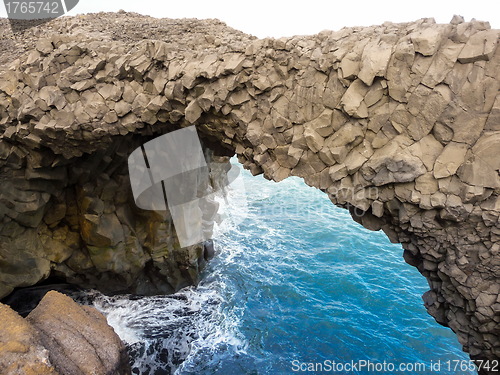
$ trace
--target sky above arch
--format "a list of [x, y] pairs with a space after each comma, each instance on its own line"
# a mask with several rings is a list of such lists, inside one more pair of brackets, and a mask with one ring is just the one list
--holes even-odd
[[[500, 28], [500, 0], [457, 0], [453, 1], [427, 0], [401, 1], [387, 0], [372, 1], [360, 0], [341, 1], [311, 0], [291, 1], [255, 0], [244, 1], [214, 0], [155, 1], [149, 0], [80, 0], [78, 5], [69, 13], [71, 15], [104, 11], [117, 11], [121, 9], [162, 18], [218, 18], [232, 27], [259, 37], [277, 37], [301, 34], [313, 34], [327, 29], [338, 30], [345, 26], [367, 26], [382, 23], [386, 21], [397, 22], [413, 21], [425, 17], [434, 17], [438, 23], [448, 23], [455, 14], [461, 15], [468, 21], [473, 18], [488, 21], [493, 28]], [[5, 8], [0, 4], [0, 16], [6, 17]]]

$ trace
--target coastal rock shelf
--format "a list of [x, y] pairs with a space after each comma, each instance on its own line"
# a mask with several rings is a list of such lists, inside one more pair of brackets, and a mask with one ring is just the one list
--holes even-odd
[[32, 285], [51, 275], [104, 289], [148, 290], [147, 282], [196, 280], [197, 264], [204, 255], [201, 245], [190, 250], [175, 248], [175, 235], [158, 215], [133, 208], [125, 160], [131, 151], [152, 137], [195, 124], [205, 146], [219, 156], [237, 156], [247, 169], [277, 182], [294, 175], [325, 192], [334, 204], [349, 209], [354, 219], [370, 230], [383, 230], [391, 241], [403, 244], [405, 261], [416, 267], [428, 280], [430, 289], [423, 297], [429, 313], [440, 323], [450, 327], [473, 359], [500, 359], [500, 67], [499, 30], [491, 30], [488, 23], [454, 18], [450, 24], [437, 24], [430, 18], [410, 23], [351, 28], [279, 39], [258, 39], [232, 29], [215, 20], [161, 20], [125, 13], [89, 15], [58, 19], [41, 28], [33, 28], [0, 42], [4, 67], [0, 77], [0, 256], [1, 262], [0, 295], [7, 295], [14, 287]]

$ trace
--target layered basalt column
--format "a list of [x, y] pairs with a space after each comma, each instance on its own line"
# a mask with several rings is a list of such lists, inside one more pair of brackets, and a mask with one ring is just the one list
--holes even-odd
[[[438, 322], [451, 328], [473, 359], [500, 359], [500, 77], [499, 30], [491, 30], [488, 23], [475, 21], [468, 23], [456, 16], [450, 24], [437, 24], [429, 18], [410, 23], [326, 31], [316, 35], [274, 39], [257, 39], [225, 27], [216, 21], [184, 21], [156, 20], [137, 16], [108, 14], [56, 20], [53, 27], [63, 35], [42, 35], [31, 52], [20, 57], [0, 79], [0, 155], [2, 183], [0, 242], [2, 267], [25, 266], [26, 240], [53, 243], [63, 237], [59, 223], [71, 221], [71, 211], [93, 216], [99, 205], [83, 198], [88, 195], [125, 191], [127, 171], [122, 169], [113, 188], [103, 188], [108, 182], [92, 177], [81, 184], [67, 173], [86, 161], [127, 154], [118, 145], [145, 140], [194, 123], [206, 145], [221, 155], [237, 155], [242, 164], [253, 172], [279, 182], [289, 176], [301, 176], [307, 184], [325, 191], [334, 204], [349, 209], [354, 219], [367, 228], [384, 231], [391, 241], [403, 244], [405, 261], [416, 267], [428, 280], [430, 289], [423, 297], [428, 311]], [[64, 275], [66, 267], [85, 262], [70, 255], [77, 251], [77, 244], [68, 257], [54, 257], [43, 245], [30, 255], [33, 269], [53, 269]], [[118, 215], [134, 220], [138, 215], [121, 213], [115, 205], [101, 208], [109, 220], [88, 223], [89, 229], [76, 231], [77, 243], [89, 233], [112, 233], [125, 222]], [[117, 25], [140, 22], [146, 37], [149, 29], [159, 40], [141, 40], [128, 32], [116, 33]], [[61, 196], [52, 184], [71, 180], [80, 209], [68, 207], [68, 192]], [[113, 259], [108, 241], [94, 251]], [[34, 278], [17, 277], [18, 286], [36, 282]], [[16, 230], [30, 227], [32, 237], [23, 237]], [[194, 28], [192, 33], [182, 33], [187, 24]], [[78, 34], [92, 28], [90, 36]], [[115, 23], [102, 26], [109, 17]], [[133, 264], [125, 256], [119, 262]]]

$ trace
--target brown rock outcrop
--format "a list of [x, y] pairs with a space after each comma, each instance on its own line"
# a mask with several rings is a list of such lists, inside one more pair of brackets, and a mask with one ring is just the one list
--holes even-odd
[[26, 375], [30, 374], [51, 375], [59, 375], [49, 360], [49, 353], [41, 342], [39, 332], [28, 322], [7, 306], [0, 303], [0, 373], [7, 375]]
[[92, 374], [125, 375], [130, 374], [130, 368], [128, 362], [128, 356], [124, 345], [111, 327], [107, 325], [106, 318], [94, 308], [86, 306], [80, 306], [70, 298], [57, 292], [52, 291], [47, 293], [38, 306], [24, 319], [6, 305], [0, 304], [0, 313], [2, 317], [0, 324], [0, 373], [7, 375], [27, 375], [31, 374], [44, 375], [79, 375]]
[[49, 353], [50, 361], [60, 374], [125, 374], [130, 373], [128, 362], [128, 357], [125, 346], [112, 328], [108, 325], [105, 317], [93, 307], [87, 306], [80, 306], [69, 297], [54, 291], [49, 291], [38, 305], [28, 316], [27, 320], [40, 334], [41, 341]]
[[[2, 175], [0, 210], [4, 218], [0, 226], [0, 253], [7, 261], [11, 275], [3, 279], [3, 294], [11, 287], [35, 283], [51, 272], [82, 282], [89, 273], [96, 284], [103, 285], [115, 276], [126, 277], [130, 269], [156, 268], [163, 262], [144, 263], [140, 254], [150, 252], [153, 260], [172, 254], [159, 245], [148, 245], [165, 223], [162, 219], [132, 210], [124, 163], [128, 153], [149, 137], [194, 124], [207, 144], [220, 154], [237, 155], [247, 169], [279, 182], [292, 174], [327, 193], [334, 204], [349, 209], [354, 219], [371, 230], [382, 229], [393, 242], [403, 243], [405, 261], [417, 267], [429, 282], [430, 290], [424, 295], [425, 306], [437, 321], [452, 328], [472, 358], [493, 359], [500, 358], [500, 159], [499, 30], [491, 30], [486, 22], [436, 24], [430, 18], [411, 23], [347, 29], [310, 36], [257, 40], [212, 21], [185, 21], [155, 20], [135, 15], [108, 15], [104, 14], [55, 20], [51, 27], [60, 33], [46, 38], [42, 29], [35, 49], [22, 56], [0, 78], [0, 160]], [[151, 30], [156, 34], [143, 41], [121, 27], [135, 20], [144, 36]], [[29, 276], [13, 266], [31, 262], [37, 271]], [[178, 38], [155, 39], [171, 32]], [[38, 244], [23, 253], [27, 241]], [[195, 25], [194, 33], [181, 33], [189, 26]], [[184, 264], [197, 263], [195, 255]], [[209, 36], [200, 37], [205, 27]], [[78, 33], [93, 30], [85, 37]], [[113, 228], [113, 238], [105, 228]]]

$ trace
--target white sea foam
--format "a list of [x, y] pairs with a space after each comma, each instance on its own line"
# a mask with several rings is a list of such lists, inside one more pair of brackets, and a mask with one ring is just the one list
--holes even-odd
[[212, 282], [212, 284], [186, 288], [171, 296], [136, 297], [128, 295], [108, 297], [96, 291], [87, 292], [85, 298], [92, 301], [92, 304], [106, 316], [109, 323], [128, 346], [133, 358], [133, 373], [143, 375], [177, 373], [180, 368], [193, 363], [202, 351], [213, 356], [222, 349], [236, 353], [245, 351], [246, 343], [239, 331], [238, 318], [222, 306], [224, 289]]

